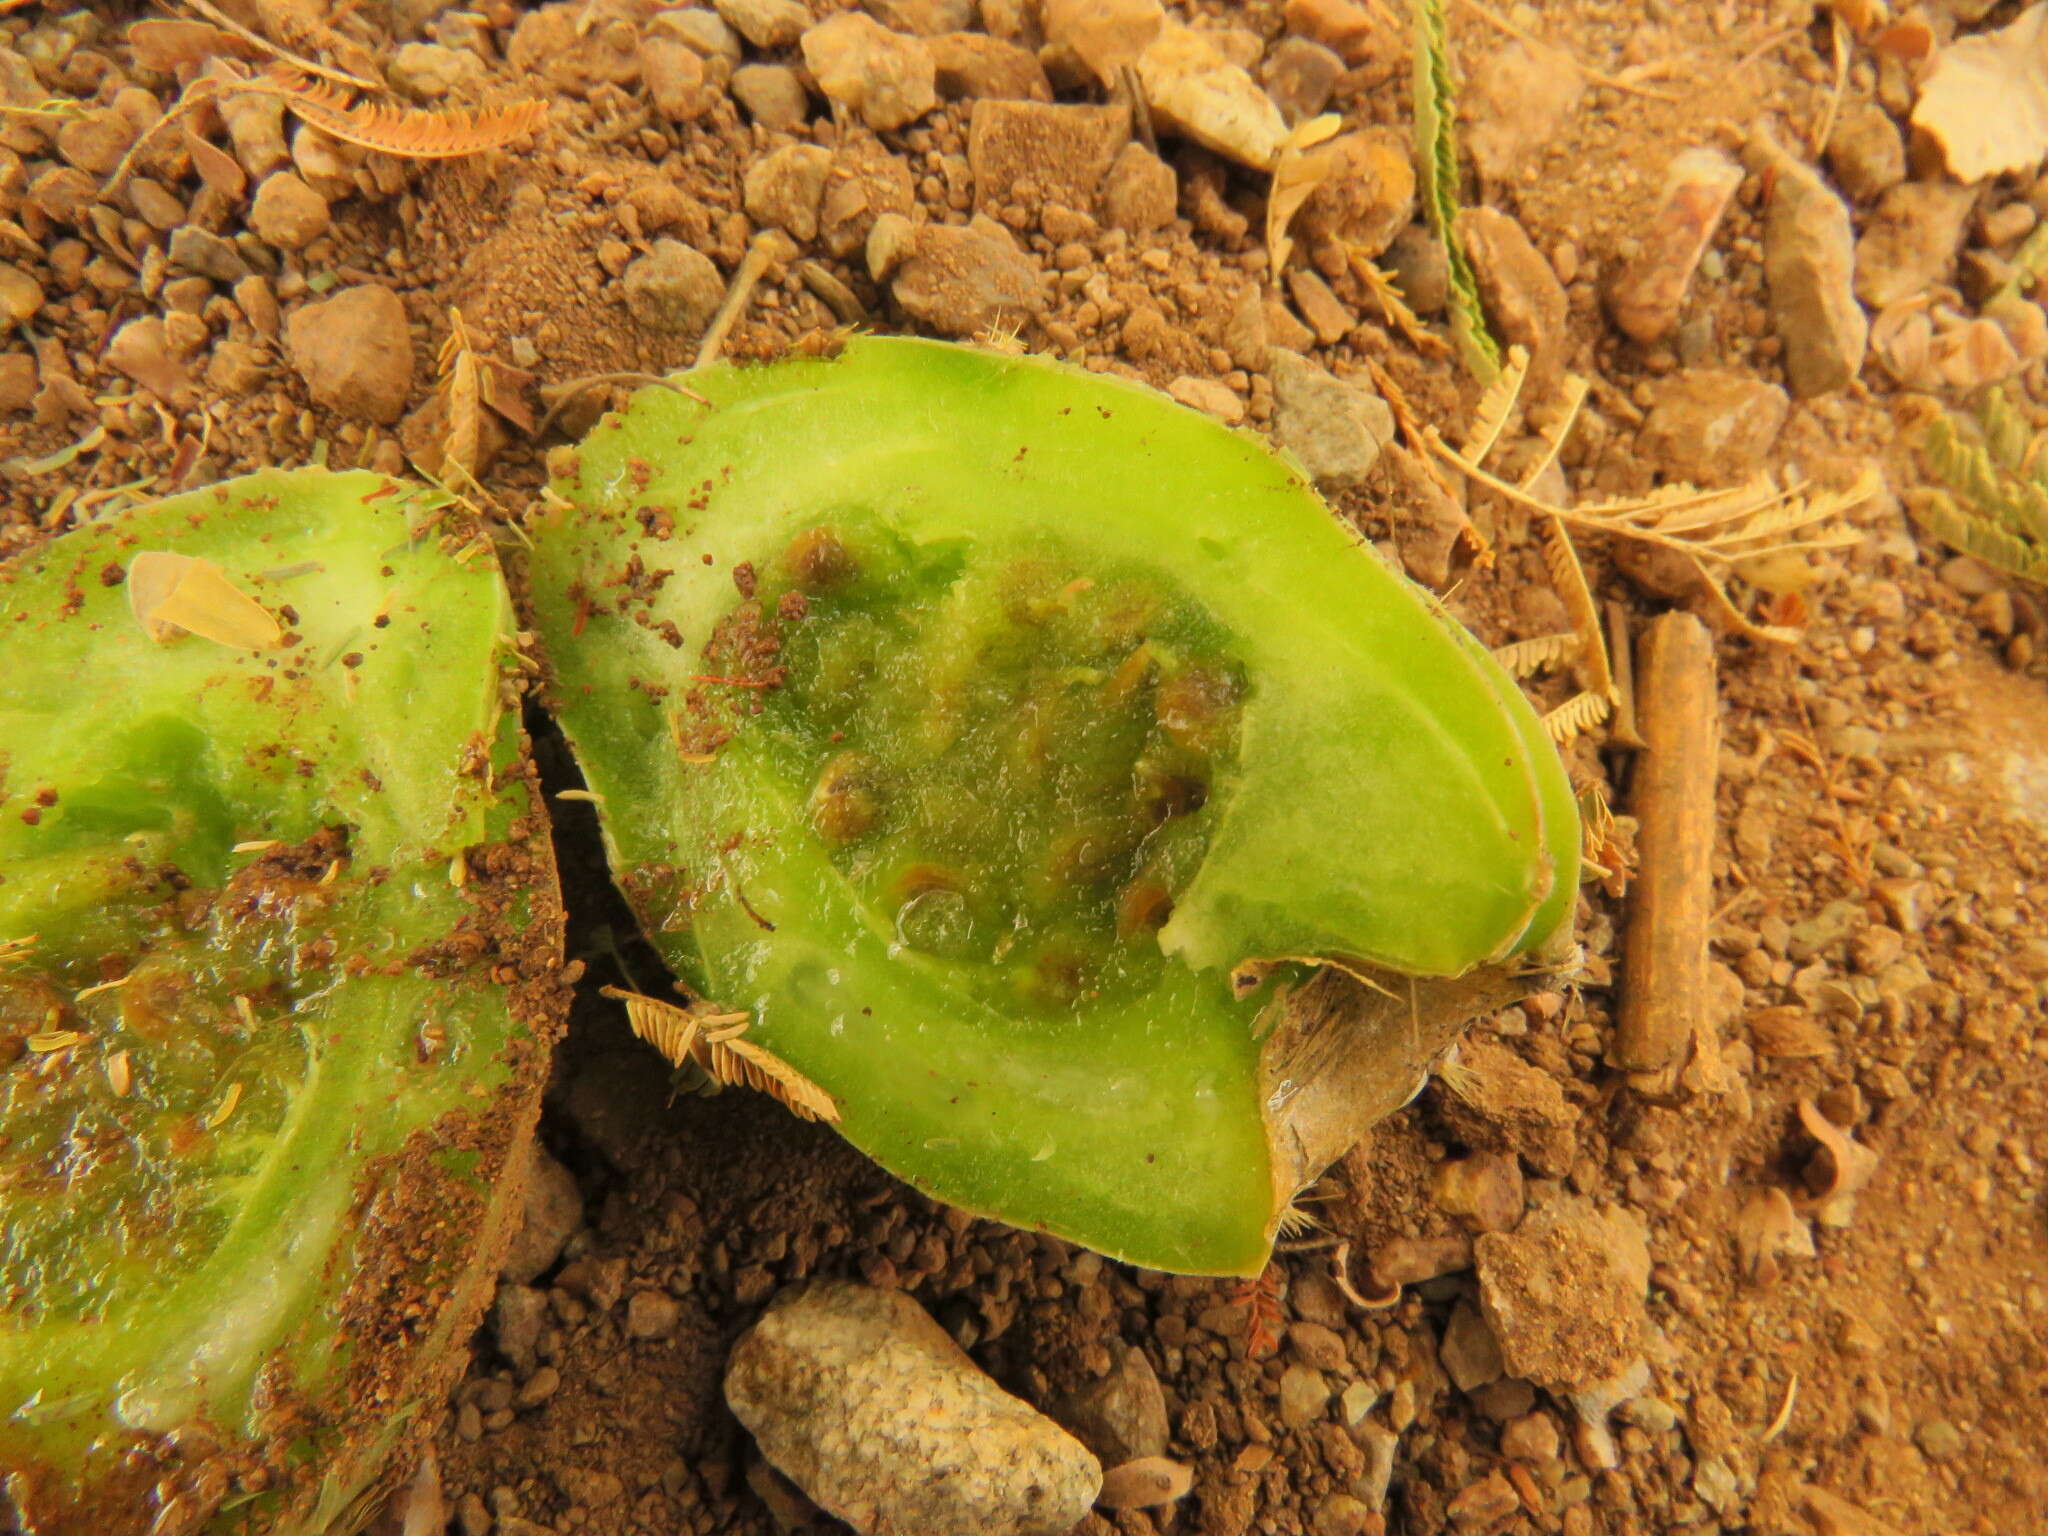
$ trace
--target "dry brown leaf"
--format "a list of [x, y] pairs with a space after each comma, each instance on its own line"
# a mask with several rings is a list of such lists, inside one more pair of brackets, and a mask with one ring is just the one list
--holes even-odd
[[1808, 1059], [1831, 1055], [1837, 1047], [1832, 1034], [1803, 1007], [1795, 1005], [1766, 1007], [1752, 1015], [1749, 1021], [1753, 1047], [1759, 1055], [1773, 1058]]
[[1825, 1226], [1845, 1226], [1851, 1218], [1856, 1193], [1868, 1182], [1880, 1160], [1878, 1153], [1860, 1144], [1831, 1122], [1811, 1101], [1803, 1099], [1798, 1104], [1799, 1117], [1809, 1134], [1820, 1143], [1821, 1150], [1809, 1166], [1810, 1178], [1818, 1168], [1822, 1179], [1821, 1188], [1810, 1198], [1798, 1203], [1801, 1210], [1812, 1212]]
[[256, 650], [275, 648], [283, 640], [282, 626], [261, 604], [233, 584], [221, 567], [208, 560], [160, 551], [139, 552], [130, 563], [127, 579], [131, 609], [151, 639], [161, 644], [182, 630], [233, 648]]
[[242, 88], [279, 96], [300, 120], [328, 135], [363, 148], [405, 158], [424, 159], [454, 158], [501, 148], [538, 129], [546, 122], [546, 102], [532, 99], [490, 108], [425, 110], [349, 100], [349, 93], [333, 84], [272, 72], [248, 82]]
[[247, 173], [234, 157], [197, 134], [187, 123], [184, 128], [184, 143], [205, 186], [232, 202], [238, 202], [247, 191]]
[[1817, 1252], [1811, 1231], [1783, 1189], [1773, 1187], [1757, 1191], [1745, 1202], [1738, 1216], [1735, 1235], [1741, 1268], [1750, 1279], [1769, 1285], [1778, 1277], [1780, 1256], [1814, 1257]]
[[1290, 231], [1293, 220], [1308, 198], [1335, 172], [1339, 157], [1325, 146], [1343, 127], [1340, 115], [1326, 113], [1298, 124], [1284, 139], [1273, 169], [1266, 206], [1265, 233], [1269, 276], [1277, 285], [1292, 253], [1294, 243]]
[[1941, 145], [1949, 172], [1965, 183], [1975, 182], [1992, 175], [2032, 170], [2048, 153], [2048, 54], [2044, 54], [2044, 35], [2048, 35], [2048, 2], [2032, 6], [2008, 27], [1960, 39], [1941, 51], [1920, 90], [1911, 121]]

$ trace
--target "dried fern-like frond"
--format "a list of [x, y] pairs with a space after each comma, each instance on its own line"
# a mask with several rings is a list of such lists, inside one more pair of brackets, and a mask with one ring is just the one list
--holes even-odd
[[1265, 236], [1270, 279], [1277, 284], [1292, 253], [1294, 243], [1290, 231], [1293, 220], [1310, 196], [1335, 172], [1338, 157], [1324, 146], [1341, 130], [1342, 118], [1338, 114], [1326, 113], [1297, 125], [1284, 139], [1272, 173], [1266, 207]]
[[707, 1037], [706, 1067], [719, 1082], [729, 1085], [743, 1085], [765, 1093], [783, 1103], [799, 1119], [836, 1123], [840, 1118], [837, 1103], [828, 1092], [768, 1050], [735, 1036]]
[[1466, 463], [1475, 467], [1481, 465], [1496, 445], [1518, 401], [1527, 378], [1530, 358], [1526, 349], [1517, 343], [1509, 348], [1501, 371], [1485, 389], [1476, 407], [1469, 436], [1458, 454]]
[[1606, 695], [1585, 689], [1541, 717], [1541, 723], [1554, 742], [1563, 745], [1607, 718], [1612, 710], [1612, 702]]
[[441, 406], [442, 475], [447, 476], [454, 469], [460, 477], [473, 482], [482, 451], [482, 430], [480, 365], [459, 309], [450, 308], [450, 331], [438, 356], [439, 381], [436, 387]]
[[280, 97], [294, 114], [310, 126], [334, 138], [371, 150], [403, 158], [424, 159], [456, 158], [503, 147], [539, 129], [546, 122], [546, 102], [529, 100], [493, 107], [435, 110], [403, 108], [388, 104], [352, 101], [347, 91], [332, 84], [273, 72], [255, 78], [244, 87]]
[[1555, 421], [1540, 434], [1541, 451], [1523, 475], [1519, 483], [1523, 490], [1530, 491], [1556, 460], [1577, 421], [1589, 392], [1588, 380], [1576, 374], [1568, 374], [1564, 381], [1565, 402]]
[[1451, 349], [1438, 335], [1427, 328], [1402, 297], [1391, 276], [1357, 249], [1349, 251], [1349, 264], [1354, 273], [1372, 294], [1385, 319], [1399, 330], [1408, 342], [1427, 356], [1448, 356]]
[[1613, 702], [1618, 698], [1599, 613], [1582, 564], [1563, 524], [1554, 516], [1542, 520], [1544, 560], [1554, 587], [1565, 605], [1580, 643], [1580, 659], [1586, 668], [1587, 686]]
[[703, 1026], [699, 1017], [688, 1010], [665, 1001], [616, 987], [601, 987], [601, 995], [624, 1002], [629, 1024], [636, 1036], [650, 1044], [673, 1066], [680, 1068], [689, 1061]]
[[1577, 633], [1564, 632], [1522, 640], [1496, 649], [1492, 653], [1496, 662], [1517, 679], [1526, 678], [1545, 667], [1570, 662], [1579, 655], [1583, 641]]

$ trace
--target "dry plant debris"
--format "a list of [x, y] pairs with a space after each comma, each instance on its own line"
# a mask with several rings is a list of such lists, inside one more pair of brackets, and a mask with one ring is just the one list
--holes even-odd
[[831, 1122], [840, 1119], [836, 1102], [829, 1093], [768, 1050], [741, 1038], [751, 1023], [750, 1014], [686, 1008], [616, 987], [605, 987], [602, 994], [624, 1003], [633, 1033], [654, 1046], [674, 1066], [695, 1065], [720, 1085], [749, 1087], [766, 1094], [786, 1106], [798, 1119]]
[[151, 638], [161, 644], [182, 631], [235, 648], [257, 650], [276, 648], [283, 639], [283, 627], [260, 603], [236, 586], [221, 568], [211, 560], [163, 551], [142, 551], [131, 560], [126, 581], [132, 612]]
[[1938, 52], [1911, 115], [1914, 126], [1926, 132], [1940, 145], [1949, 171], [1965, 183], [2004, 173], [2030, 171], [2048, 154], [2048, 4], [2034, 4], [2004, 29], [1961, 38]]

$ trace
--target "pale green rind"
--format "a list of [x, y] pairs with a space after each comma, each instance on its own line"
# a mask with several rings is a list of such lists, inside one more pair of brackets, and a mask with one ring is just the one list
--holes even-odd
[[[1534, 944], [1561, 888], [1546, 843], [1577, 832], [1568, 786], [1527, 705], [1476, 647], [1446, 639], [1447, 617], [1337, 524], [1292, 470], [1258, 445], [1148, 392], [1045, 365], [916, 341], [856, 341], [840, 359], [691, 375], [706, 404], [652, 389], [585, 442], [567, 508], [538, 520], [532, 584], [538, 623], [557, 673], [556, 705], [600, 806], [614, 865], [663, 952], [707, 996], [758, 1015], [753, 1035], [841, 1098], [846, 1135], [896, 1172], [956, 1203], [1161, 1268], [1249, 1274], [1264, 1264], [1274, 1201], [1250, 1006], [1230, 1002], [1223, 968], [1248, 957], [1343, 954], [1409, 973], [1454, 974]], [[734, 606], [733, 566], [768, 567], [796, 531], [837, 518], [862, 527], [877, 519], [914, 544], [1053, 538], [1079, 568], [1150, 560], [1222, 626], [1254, 682], [1207, 860], [1162, 938], [1182, 961], [1149, 999], [1059, 1022], [977, 1012], [947, 965], [895, 949], [885, 920], [861, 908], [806, 827], [799, 796], [771, 772], [772, 753], [743, 731], [707, 765], [680, 761], [662, 710], [634, 681], [684, 687], [715, 622]], [[614, 611], [631, 558], [663, 580], [629, 620]], [[691, 913], [659, 893], [661, 866], [715, 890]], [[736, 883], [772, 934], [726, 893]]]
[[[513, 1072], [500, 1053], [526, 1034], [483, 967], [430, 977], [412, 957], [471, 917], [474, 904], [449, 881], [449, 856], [505, 833], [523, 792], [493, 784], [487, 762], [520, 744], [500, 668], [511, 609], [494, 560], [461, 564], [436, 543], [433, 500], [376, 474], [257, 474], [73, 532], [0, 569], [0, 629], [9, 653], [0, 677], [0, 940], [40, 935], [33, 956], [129, 954], [156, 941], [141, 898], [159, 864], [174, 863], [197, 888], [218, 887], [255, 855], [230, 852], [236, 842], [297, 842], [331, 826], [349, 827], [349, 852], [325, 919], [293, 940], [334, 939], [337, 964], [280, 960], [297, 1005], [286, 1021], [306, 1064], [274, 1135], [257, 1144], [230, 1117], [216, 1137], [216, 1163], [233, 1171], [192, 1207], [226, 1210], [228, 1225], [197, 1267], [177, 1273], [102, 1272], [90, 1305], [68, 1317], [0, 1316], [0, 1400], [20, 1408], [0, 1418], [0, 1465], [27, 1471], [49, 1529], [65, 1530], [65, 1500], [93, 1508], [91, 1482], [63, 1491], [91, 1441], [131, 1433], [149, 1437], [202, 1418], [232, 1446], [270, 1434], [258, 1377], [276, 1363], [314, 1416], [351, 1407], [329, 1399], [356, 1355], [338, 1311], [372, 1235], [363, 1215], [389, 1175], [378, 1168], [426, 1127], [463, 1124], [491, 1105]], [[158, 645], [133, 618], [119, 575], [143, 549], [210, 558], [303, 638], [288, 650], [240, 651], [185, 633]], [[106, 995], [75, 1005], [89, 1032], [119, 1006]], [[423, 1063], [419, 1031], [430, 1020], [445, 1032], [444, 1049]], [[255, 1529], [292, 1514], [266, 1497]], [[43, 787], [56, 802], [32, 819], [22, 814]], [[471, 1258], [457, 1247], [446, 1256], [451, 1284]], [[360, 1477], [375, 1466], [337, 1446]]]

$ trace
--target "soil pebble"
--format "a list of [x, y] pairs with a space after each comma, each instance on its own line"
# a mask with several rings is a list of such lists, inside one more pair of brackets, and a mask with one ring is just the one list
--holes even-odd
[[788, 144], [770, 151], [752, 164], [745, 174], [743, 190], [746, 212], [758, 225], [780, 228], [802, 244], [812, 241], [817, 235], [819, 209], [833, 161], [831, 151], [812, 144]]
[[583, 1206], [580, 1192], [571, 1172], [537, 1143], [526, 1188], [522, 1221], [500, 1269], [502, 1280], [524, 1287], [552, 1266], [568, 1239], [583, 1223]]
[[1664, 382], [1636, 441], [1639, 453], [1669, 479], [1700, 484], [1725, 484], [1748, 478], [1762, 468], [1787, 419], [1791, 403], [1784, 389], [1753, 377], [1711, 370], [1696, 370]]
[[796, 71], [784, 65], [770, 64], [747, 64], [734, 71], [730, 84], [730, 92], [752, 120], [767, 129], [788, 132], [800, 129], [809, 118], [809, 95]]
[[807, 7], [798, 0], [713, 0], [717, 14], [755, 47], [764, 50], [778, 50], [795, 44], [811, 24], [812, 18]]
[[249, 214], [249, 227], [267, 244], [284, 250], [301, 251], [329, 230], [331, 218], [328, 202], [291, 171], [279, 171], [266, 178], [257, 189]]
[[655, 331], [687, 336], [700, 333], [722, 303], [726, 283], [709, 257], [678, 240], [664, 238], [656, 241], [649, 253], [632, 261], [625, 271], [622, 284], [625, 301], [635, 320]]
[[1226, 158], [1256, 170], [1268, 170], [1277, 160], [1287, 129], [1278, 107], [1246, 70], [1229, 60], [1205, 34], [1176, 21], [1168, 20], [1134, 65], [1149, 107], [1160, 125]]
[[1907, 167], [1904, 139], [1894, 120], [1880, 107], [1869, 100], [1852, 100], [1844, 105], [1827, 142], [1825, 153], [1829, 168], [1845, 192], [1857, 203], [1873, 201], [1905, 178]]
[[1406, 137], [1391, 128], [1376, 127], [1340, 136], [1325, 146], [1334, 170], [1308, 197], [1296, 218], [1295, 229], [1308, 240], [1342, 242], [1367, 258], [1378, 258], [1415, 215], [1416, 180]]
[[1529, 1216], [1514, 1234], [1484, 1233], [1473, 1243], [1482, 1311], [1509, 1371], [1551, 1391], [1573, 1392], [1613, 1376], [1641, 1354], [1645, 1330], [1644, 1279], [1622, 1233], [1588, 1201], [1573, 1196]]
[[1741, 166], [1717, 149], [1697, 148], [1680, 152], [1667, 168], [1659, 205], [1643, 238], [1639, 254], [1622, 269], [1607, 293], [1608, 310], [1618, 328], [1637, 342], [1652, 344], [1677, 331], [1693, 276], [1743, 178]]
[[1341, 57], [1330, 48], [1304, 37], [1286, 37], [1275, 46], [1261, 69], [1260, 80], [1280, 111], [1285, 122], [1291, 127], [1322, 113], [1346, 67]]
[[1517, 221], [1492, 207], [1469, 207], [1457, 214], [1456, 231], [1470, 260], [1484, 309], [1500, 338], [1524, 346], [1530, 354], [1530, 380], [1539, 393], [1553, 385], [1563, 371], [1568, 305], [1566, 294], [1555, 273]]
[[386, 424], [399, 420], [413, 381], [413, 345], [403, 305], [395, 293], [380, 284], [360, 284], [294, 310], [286, 324], [289, 357], [315, 402], [349, 419]]
[[1052, 202], [1080, 210], [1093, 210], [1105, 175], [1129, 140], [1129, 113], [1123, 108], [986, 99], [976, 102], [971, 112], [967, 152], [978, 208], [992, 213], [1018, 202]]
[[1276, 347], [1269, 352], [1268, 367], [1274, 385], [1274, 435], [1299, 461], [1317, 485], [1337, 489], [1361, 486], [1369, 478], [1385, 444], [1393, 439], [1395, 427], [1391, 410], [1377, 394], [1347, 382], [1299, 353]]
[[1849, 210], [1809, 167], [1781, 155], [1765, 219], [1763, 249], [1770, 310], [1783, 349], [1785, 369], [1793, 394], [1808, 399], [1844, 388], [1861, 371], [1870, 327], [1853, 291], [1854, 247]]
[[1874, 310], [1916, 297], [1951, 272], [1975, 198], [1975, 189], [1946, 182], [1911, 182], [1893, 187], [1883, 195], [1855, 248], [1855, 289], [1858, 299]]
[[1143, 145], [1132, 140], [1119, 150], [1105, 177], [1102, 192], [1102, 210], [1105, 220], [1113, 227], [1142, 238], [1173, 222], [1178, 202], [1178, 180], [1173, 169]]
[[1045, 302], [1036, 265], [1019, 249], [1002, 226], [978, 215], [968, 226], [919, 225], [893, 275], [891, 293], [906, 314], [944, 335], [966, 337], [1037, 312]]
[[803, 1284], [782, 1293], [733, 1347], [724, 1380], [727, 1401], [771, 1462], [821, 1506], [861, 1531], [972, 1531], [990, 1536], [1058, 1536], [1081, 1520], [1101, 1489], [1101, 1467], [1077, 1440], [985, 1376], [935, 1321], [907, 1295], [847, 1282]]
[[937, 34], [926, 39], [935, 64], [935, 85], [942, 99], [1010, 99], [1049, 102], [1053, 99], [1050, 82], [1036, 55], [1014, 43], [975, 32], [960, 31]]
[[1118, 1341], [1109, 1347], [1113, 1364], [1106, 1375], [1093, 1379], [1052, 1405], [1051, 1416], [1085, 1445], [1104, 1465], [1113, 1467], [1142, 1458], [1162, 1456], [1167, 1449], [1169, 1433], [1168, 1410], [1160, 1382], [1144, 1351]]
[[803, 60], [827, 98], [857, 114], [869, 128], [878, 132], [900, 128], [931, 111], [936, 104], [935, 63], [930, 47], [919, 38], [894, 32], [863, 13], [844, 12], [806, 30], [802, 37]]

